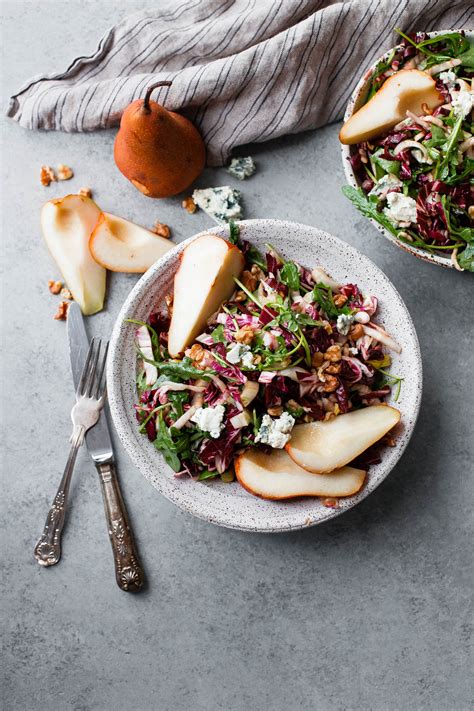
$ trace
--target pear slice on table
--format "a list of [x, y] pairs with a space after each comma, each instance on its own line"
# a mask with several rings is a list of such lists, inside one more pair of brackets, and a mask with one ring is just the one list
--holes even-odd
[[351, 145], [376, 137], [393, 127], [402, 120], [406, 118], [406, 112], [410, 111], [418, 116], [425, 114], [422, 106], [426, 105], [430, 111], [443, 104], [444, 100], [436, 89], [436, 81], [424, 71], [414, 70], [400, 70], [388, 78], [372, 98], [346, 121], [341, 130], [339, 136], [341, 143]]
[[329, 474], [315, 474], [307, 471], [295, 463], [284, 450], [275, 450], [269, 455], [260, 450], [252, 449], [247, 451], [236, 459], [234, 464], [237, 478], [240, 484], [249, 492], [266, 499], [280, 500], [303, 496], [345, 497], [357, 493], [363, 485], [366, 475], [365, 471], [346, 466]]
[[104, 212], [99, 218], [90, 238], [89, 247], [92, 255], [96, 261], [104, 267], [112, 271], [134, 273], [143, 273], [174, 246], [170, 241], [144, 228], [125, 219]]
[[41, 212], [41, 225], [44, 238], [53, 258], [56, 262], [71, 293], [85, 315], [94, 314], [103, 308], [106, 284], [106, 270], [94, 260], [89, 251], [89, 238], [101, 214], [99, 207], [90, 198], [79, 195], [68, 195], [63, 198], [51, 200], [44, 205]]
[[311, 472], [318, 473], [330, 472], [343, 466], [354, 459], [382, 437], [400, 421], [400, 412], [394, 408], [384, 405], [375, 405], [360, 410], [356, 410], [339, 416], [329, 421], [319, 421], [298, 425], [293, 428], [291, 439], [286, 446], [287, 453], [298, 465]]
[[178, 357], [201, 331], [205, 328], [208, 318], [217, 311], [223, 302], [230, 297], [235, 289], [234, 277], [238, 277], [244, 266], [244, 257], [238, 248], [221, 238], [211, 234], [205, 234], [192, 242], [182, 251], [180, 264], [174, 280], [173, 312], [168, 337], [168, 349], [171, 357]]

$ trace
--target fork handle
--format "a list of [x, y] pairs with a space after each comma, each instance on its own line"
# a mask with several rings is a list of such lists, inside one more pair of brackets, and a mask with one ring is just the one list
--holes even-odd
[[72, 444], [66, 466], [53, 502], [48, 514], [43, 532], [34, 549], [34, 555], [38, 563], [42, 566], [46, 567], [54, 565], [59, 562], [61, 555], [61, 536], [65, 520], [66, 510], [71, 478], [73, 472], [78, 450], [83, 441], [84, 433], [84, 428], [75, 428], [71, 440]]
[[95, 465], [99, 474], [108, 530], [114, 558], [116, 579], [118, 585], [122, 590], [134, 592], [140, 589], [144, 581], [144, 575], [139, 562], [133, 537], [115, 469], [114, 462]]

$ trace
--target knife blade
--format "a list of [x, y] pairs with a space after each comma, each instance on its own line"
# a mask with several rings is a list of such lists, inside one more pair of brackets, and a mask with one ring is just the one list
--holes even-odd
[[[106, 415], [107, 404], [103, 409], [98, 423], [86, 433], [86, 443], [88, 451], [96, 466], [100, 480], [108, 531], [114, 557], [116, 581], [121, 589], [127, 591], [139, 591], [144, 581], [144, 576], [138, 557], [133, 536], [115, 468], [113, 447]], [[89, 347], [89, 341], [80, 307], [73, 301], [68, 308], [67, 327], [70, 357], [74, 386], [77, 388]]]

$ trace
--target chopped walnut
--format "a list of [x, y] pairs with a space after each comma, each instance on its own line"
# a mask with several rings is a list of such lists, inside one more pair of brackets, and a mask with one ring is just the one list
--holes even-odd
[[173, 308], [173, 302], [174, 298], [172, 294], [169, 294], [165, 296], [165, 302], [167, 307], [168, 313], [170, 317], [172, 316]]
[[199, 344], [194, 344], [190, 349], [186, 351], [186, 355], [192, 360], [194, 365], [198, 365], [205, 358], [206, 353], [203, 347]]
[[336, 307], [341, 308], [347, 301], [347, 296], [346, 296], [342, 294], [337, 294], [334, 298], [334, 303]]
[[239, 290], [239, 291], [236, 292], [235, 299], [236, 302], [244, 302], [247, 298], [247, 296], [244, 291]]
[[251, 327], [247, 325], [248, 326], [244, 326], [238, 330], [235, 336], [236, 341], [245, 345], [249, 345], [252, 343], [255, 333]]
[[88, 187], [83, 187], [79, 189], [78, 194], [85, 197], [92, 198], [92, 190]]
[[58, 181], [55, 174], [53, 168], [49, 166], [43, 165], [41, 168], [40, 176], [40, 180], [43, 186], [49, 186], [51, 182]]
[[274, 406], [276, 407], [271, 407], [267, 408], [267, 412], [270, 416], [279, 417], [283, 412], [283, 407], [281, 406]]
[[169, 239], [171, 235], [171, 231], [169, 226], [165, 224], [158, 221], [155, 223], [152, 231], [156, 234], [166, 239]]
[[325, 422], [335, 419], [336, 415], [334, 411], [329, 411], [327, 412], [326, 413], [324, 419]]
[[474, 205], [470, 205], [468, 209], [468, 215], [471, 220], [474, 220]]
[[330, 365], [326, 368], [325, 373], [332, 374], [337, 374], [340, 372], [341, 368], [341, 363], [335, 363]]
[[257, 365], [261, 363], [262, 361], [262, 356], [258, 354], [253, 356], [253, 365]]
[[311, 362], [312, 366], [318, 368], [322, 365], [324, 358], [324, 354], [318, 351], [313, 354], [311, 358]]
[[60, 296], [64, 299], [71, 300], [73, 300], [73, 296], [71, 292], [68, 288], [64, 287], [65, 288], [62, 288], [60, 292]]
[[198, 208], [192, 197], [186, 197], [182, 202], [182, 206], [187, 212], [191, 214], [195, 213]]
[[338, 499], [334, 498], [326, 498], [323, 500], [323, 504], [325, 507], [332, 508], [337, 508], [338, 506]]
[[259, 281], [263, 279], [265, 275], [263, 271], [258, 265], [254, 264], [253, 264], [251, 268], [251, 274], [252, 274], [257, 277]]
[[64, 164], [59, 164], [57, 168], [57, 179], [60, 181], [68, 180], [72, 178], [74, 174], [71, 168], [68, 166]]
[[362, 324], [356, 324], [350, 329], [349, 336], [353, 341], [355, 341], [364, 336], [364, 330]]
[[324, 359], [333, 363], [340, 361], [342, 357], [341, 346], [336, 344], [329, 347], [324, 354]]
[[255, 291], [257, 287], [259, 279], [249, 271], [245, 269], [241, 276], [241, 280], [244, 286], [251, 292]]
[[337, 388], [339, 384], [338, 378], [332, 375], [325, 375], [325, 382], [323, 388], [323, 392], [330, 393], [330, 392], [334, 392]]
[[332, 335], [333, 331], [333, 329], [331, 325], [328, 321], [323, 320], [321, 323], [322, 326], [328, 335]]
[[61, 301], [59, 304], [57, 313], [54, 315], [54, 319], [57, 320], [66, 320], [69, 306], [69, 302], [65, 301]]
[[49, 280], [48, 283], [48, 288], [50, 292], [51, 293], [55, 295], [59, 294], [61, 291], [63, 287], [62, 282], [60, 281]]

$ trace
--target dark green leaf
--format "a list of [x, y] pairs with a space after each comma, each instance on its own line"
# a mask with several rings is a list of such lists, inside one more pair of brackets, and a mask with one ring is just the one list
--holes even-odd
[[283, 266], [280, 271], [280, 278], [283, 283], [287, 285], [290, 289], [295, 290], [299, 290], [300, 286], [300, 280], [299, 271], [297, 266], [294, 262], [288, 261]]
[[462, 65], [470, 69], [474, 69], [474, 44], [472, 44], [469, 49], [462, 54], [457, 57], [462, 60]]
[[229, 223], [229, 241], [233, 244], [238, 246], [240, 241], [240, 229], [238, 225], [232, 220], [230, 220]]
[[224, 328], [223, 324], [220, 324], [212, 331], [211, 336], [212, 338], [215, 343], [219, 342], [223, 343], [227, 341], [224, 335]]
[[168, 375], [171, 379], [178, 378], [183, 380], [196, 379], [202, 378], [206, 380], [210, 379], [209, 371], [204, 371], [194, 367], [190, 358], [186, 357], [181, 361], [170, 361], [159, 363], [158, 366], [161, 374]]
[[467, 271], [474, 272], [474, 244], [468, 244], [461, 254], [458, 254], [457, 259], [458, 263], [461, 267]]
[[209, 479], [214, 478], [218, 476], [218, 472], [216, 471], [211, 471], [205, 470], [199, 473], [198, 480], [200, 481]]
[[342, 187], [342, 191], [347, 198], [350, 199], [357, 209], [364, 215], [375, 220], [394, 235], [397, 236], [398, 231], [383, 212], [378, 211], [375, 203], [372, 202], [366, 197], [361, 188], [357, 189], [351, 186], [346, 185]]
[[397, 160], [389, 160], [382, 158], [383, 150], [384, 149], [380, 149], [372, 155], [371, 159], [373, 163], [381, 167], [385, 173], [392, 174], [398, 176], [400, 169], [400, 162]]

